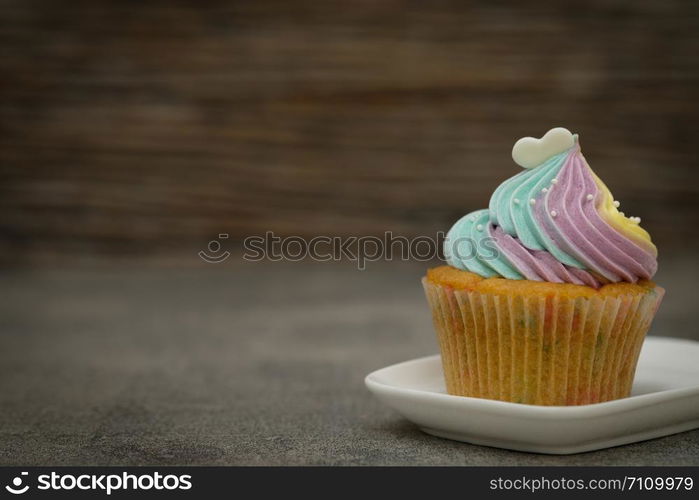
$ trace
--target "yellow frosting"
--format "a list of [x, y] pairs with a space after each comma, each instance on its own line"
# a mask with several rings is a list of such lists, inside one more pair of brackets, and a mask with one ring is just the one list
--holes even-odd
[[602, 195], [601, 201], [598, 207], [598, 212], [603, 219], [614, 228], [628, 238], [644, 248], [648, 248], [657, 257], [657, 249], [651, 240], [649, 233], [642, 228], [639, 223], [632, 220], [626, 217], [619, 212], [614, 204], [614, 199], [609, 189], [596, 174], [593, 174], [594, 179]]

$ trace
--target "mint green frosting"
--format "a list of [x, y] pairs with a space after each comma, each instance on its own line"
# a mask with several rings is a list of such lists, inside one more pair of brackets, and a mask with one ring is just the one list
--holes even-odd
[[483, 247], [487, 242], [489, 219], [489, 209], [483, 209], [471, 213], [463, 217], [453, 225], [445, 239], [444, 251], [447, 262], [460, 269], [469, 271], [487, 277], [502, 276], [509, 279], [523, 279], [523, 277], [506, 257], [504, 253], [496, 251], [494, 247], [488, 248]]
[[573, 267], [584, 268], [582, 264], [559, 248], [542, 230], [535, 218], [530, 200], [535, 199], [538, 203], [542, 202], [539, 195], [544, 188], [549, 189], [554, 184], [550, 183], [558, 174], [565, 162], [568, 150], [552, 157], [535, 169], [528, 169], [523, 171], [502, 183], [495, 191], [491, 197], [489, 205], [490, 219], [492, 223], [501, 227], [506, 234], [518, 237], [525, 247], [535, 250], [546, 250], [560, 262]]

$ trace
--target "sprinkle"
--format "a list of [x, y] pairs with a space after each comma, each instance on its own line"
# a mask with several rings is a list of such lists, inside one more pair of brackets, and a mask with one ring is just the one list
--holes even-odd
[[516, 198], [513, 200], [514, 204], [517, 204], [517, 206], [520, 202], [520, 200]]
[[549, 190], [545, 187], [541, 189], [542, 193], [547, 193], [548, 191]]
[[620, 205], [620, 202], [616, 200], [615, 201], [614, 199], [613, 204], [617, 209]]
[[593, 194], [588, 194], [586, 197], [586, 198], [588, 201], [592, 201], [594, 198]]
[[476, 228], [478, 231], [482, 231], [483, 227], [481, 224], [478, 224], [476, 227]]
[[536, 201], [533, 197], [532, 199], [529, 200], [530, 205], [535, 205]]
[[556, 217], [557, 216], [557, 212], [554, 210], [553, 209], [550, 213], [552, 217]]
[[558, 180], [555, 178], [554, 177], [551, 181], [551, 184], [557, 184]]
[[621, 216], [625, 216], [624, 212], [619, 212]]

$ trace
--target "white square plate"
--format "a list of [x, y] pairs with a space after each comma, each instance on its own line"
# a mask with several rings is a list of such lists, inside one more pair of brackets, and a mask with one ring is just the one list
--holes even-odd
[[643, 345], [631, 396], [624, 399], [582, 406], [536, 406], [476, 398], [446, 395], [439, 354], [386, 367], [370, 374], [364, 379], [368, 389], [386, 404], [430, 434], [445, 438], [477, 444], [523, 451], [554, 454], [571, 454], [616, 446], [681, 432], [699, 427], [699, 342], [674, 338], [648, 337]]

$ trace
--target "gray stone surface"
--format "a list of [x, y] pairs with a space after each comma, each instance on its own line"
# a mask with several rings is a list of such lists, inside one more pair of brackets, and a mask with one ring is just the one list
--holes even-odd
[[[362, 384], [366, 373], [389, 364], [436, 352], [431, 324], [418, 279], [426, 266], [412, 263], [371, 264], [360, 273], [349, 264], [318, 263], [250, 264], [231, 259], [223, 264], [189, 268], [134, 266], [2, 272], [0, 283], [0, 464], [28, 465], [227, 464], [526, 465], [608, 464], [612, 465], [699, 464], [699, 430], [612, 449], [571, 456], [544, 456], [470, 445], [429, 437], [372, 398]], [[665, 258], [658, 279], [669, 291], [652, 333], [697, 339], [695, 303], [688, 260]]]

